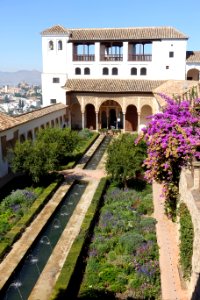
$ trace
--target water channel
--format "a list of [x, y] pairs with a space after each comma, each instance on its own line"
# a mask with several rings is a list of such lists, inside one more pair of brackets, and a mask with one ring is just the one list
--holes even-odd
[[2, 293], [1, 299], [10, 300], [23, 300], [27, 299], [36, 282], [47, 262], [51, 254], [61, 235], [69, 220], [87, 185], [87, 182], [78, 182], [80, 183], [75, 183], [62, 201], [62, 202], [51, 217], [39, 236], [34, 243], [30, 250], [27, 254], [25, 258], [10, 279], [7, 285]]
[[[2, 300], [27, 300], [34, 286], [46, 264], [63, 231], [65, 228], [74, 210], [86, 188], [88, 182], [75, 182], [58, 207], [51, 217], [27, 254], [15, 271], [0, 294]], [[91, 170], [95, 170], [102, 157], [105, 152], [108, 145], [112, 137], [106, 136], [96, 151], [90, 159], [86, 165], [85, 169]]]
[[106, 136], [103, 140], [99, 147], [97, 149], [95, 153], [90, 159], [86, 165], [84, 169], [91, 170], [95, 170], [102, 157], [106, 150], [111, 140], [111, 136]]

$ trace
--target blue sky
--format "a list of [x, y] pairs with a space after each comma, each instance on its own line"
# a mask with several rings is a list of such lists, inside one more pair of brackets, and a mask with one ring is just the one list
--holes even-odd
[[172, 26], [189, 36], [188, 46], [188, 50], [200, 50], [200, 19], [199, 15], [200, 9], [200, 0], [167, 0], [163, 1], [155, 0], [145, 0], [141, 1], [135, 0], [84, 0], [76, 0], [72, 1], [66, 0], [36, 0], [32, 1], [26, 0], [0, 0], [0, 38], [1, 42], [0, 49], [0, 71], [15, 71], [24, 69], [29, 70], [37, 70], [42, 71], [41, 37], [40, 32], [49, 27], [58, 24], [68, 28], [124, 27], [161, 26]]

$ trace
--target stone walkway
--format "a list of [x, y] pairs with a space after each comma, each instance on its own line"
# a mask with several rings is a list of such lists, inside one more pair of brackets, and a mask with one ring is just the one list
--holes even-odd
[[187, 296], [187, 291], [182, 288], [178, 270], [178, 244], [177, 231], [176, 224], [168, 220], [164, 213], [164, 199], [160, 197], [161, 193], [161, 186], [155, 182], [153, 185], [154, 213], [154, 217], [156, 218], [157, 222], [156, 228], [158, 244], [160, 249], [159, 250], [160, 257], [159, 258], [161, 273], [161, 282], [162, 296], [162, 300], [190, 300]]
[[[78, 165], [73, 169], [63, 171], [66, 181], [62, 188], [61, 194], [65, 193], [69, 187], [66, 183], [75, 179], [83, 179], [89, 182], [87, 189], [76, 208], [73, 215], [65, 229], [48, 262], [28, 299], [31, 300], [48, 300], [50, 297], [52, 289], [58, 277], [71, 246], [80, 229], [84, 216], [89, 206], [100, 179], [106, 175], [104, 165], [106, 155], [104, 155], [96, 170], [84, 170], [82, 166], [86, 161], [88, 156], [86, 153], [86, 158]], [[189, 300], [186, 290], [182, 289], [177, 267], [178, 263], [178, 253], [177, 232], [176, 225], [169, 221], [164, 214], [164, 199], [160, 198], [161, 190], [161, 186], [155, 183], [153, 185], [153, 195], [155, 211], [154, 216], [157, 220], [157, 224], [156, 226], [160, 257], [161, 280], [162, 296], [162, 300]], [[12, 251], [0, 265], [0, 272], [5, 275], [0, 277], [0, 285], [3, 286], [3, 282], [8, 278], [11, 271], [20, 259], [22, 258], [18, 255], [26, 252], [26, 246], [34, 241], [34, 236], [28, 231], [32, 228], [32, 232], [37, 231], [34, 223], [30, 226], [20, 240], [20, 241], [15, 244]], [[40, 217], [41, 219], [36, 221], [41, 225], [41, 221], [49, 218], [45, 213], [45, 217], [41, 213]], [[54, 202], [59, 198], [55, 197], [54, 201], [50, 202], [53, 210], [59, 204]], [[99, 139], [93, 147], [93, 151], [97, 146], [101, 139]]]

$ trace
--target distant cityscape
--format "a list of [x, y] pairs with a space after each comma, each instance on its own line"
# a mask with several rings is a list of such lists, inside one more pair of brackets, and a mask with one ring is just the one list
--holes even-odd
[[24, 81], [19, 83], [17, 84], [19, 85], [15, 86], [6, 85], [0, 88], [0, 112], [2, 112], [11, 115], [17, 115], [31, 111], [40, 108], [42, 104], [42, 98], [41, 85], [31, 85]]

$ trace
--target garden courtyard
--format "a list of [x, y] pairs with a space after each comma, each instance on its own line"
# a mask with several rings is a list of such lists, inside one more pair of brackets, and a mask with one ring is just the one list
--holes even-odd
[[[47, 177], [56, 176], [55, 185], [49, 194], [43, 198], [41, 188], [37, 189], [39, 194], [31, 201], [32, 191], [17, 191], [18, 201], [14, 201], [13, 194], [2, 200], [1, 207], [2, 218], [1, 227], [1, 257], [0, 272], [5, 275], [0, 280], [1, 288], [4, 288], [17, 266], [26, 255], [67, 194], [72, 191], [75, 184], [85, 186], [54, 248], [47, 235], [43, 236], [53, 250], [40, 273], [38, 258], [31, 253], [25, 261], [35, 265], [39, 271], [39, 275], [32, 288], [25, 298], [34, 300], [74, 299], [137, 299], [190, 300], [186, 283], [193, 271], [192, 259], [194, 232], [190, 213], [184, 202], [179, 202], [179, 184], [181, 169], [195, 159], [199, 160], [199, 99], [192, 110], [188, 101], [177, 102], [166, 97], [167, 105], [163, 112], [155, 115], [144, 130], [142, 135], [114, 132], [92, 133], [88, 130], [77, 133], [66, 129], [50, 129], [39, 133], [35, 142], [27, 141], [23, 144], [17, 143], [11, 158], [14, 170], [24, 172], [32, 177], [35, 186], [44, 180], [44, 173]], [[24, 300], [21, 291], [23, 285], [19, 280], [10, 283], [3, 299], [16, 299], [7, 297], [12, 287], [16, 289], [20, 298]], [[63, 208], [72, 204], [75, 194], [79, 194], [77, 189]], [[60, 221], [56, 218], [54, 229], [60, 227]], [[29, 201], [23, 199], [24, 193]], [[38, 243], [44, 243], [43, 237]], [[44, 154], [38, 157], [39, 151]], [[95, 156], [96, 162], [91, 161]]]

